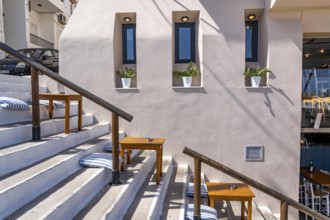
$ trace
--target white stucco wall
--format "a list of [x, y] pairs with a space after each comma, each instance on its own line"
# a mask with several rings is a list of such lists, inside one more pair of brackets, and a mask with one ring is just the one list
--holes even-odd
[[[263, 0], [246, 1], [216, 0], [180, 0], [176, 1], [150, 0], [99, 0], [92, 4], [87, 0], [80, 0], [78, 6], [60, 38], [60, 74], [133, 115], [135, 119], [130, 123], [120, 119], [120, 127], [130, 136], [166, 137], [164, 155], [172, 155], [180, 164], [187, 163], [193, 167], [193, 160], [182, 154], [183, 147], [187, 146], [293, 198], [298, 199], [299, 164], [300, 158], [301, 82], [302, 27], [301, 18], [295, 14], [287, 17], [265, 11], [260, 22], [261, 34], [259, 64], [268, 66], [273, 72], [270, 76], [270, 87], [258, 89], [245, 88], [243, 74], [245, 66], [245, 44], [244, 13], [245, 9], [260, 10], [265, 6]], [[200, 65], [202, 72], [202, 87], [186, 89], [172, 87], [173, 58], [173, 11], [187, 11], [199, 11], [199, 41]], [[137, 73], [137, 89], [129, 90], [119, 90], [115, 88], [115, 73], [122, 53], [118, 48], [118, 39], [114, 37], [117, 31], [121, 31], [120, 25], [116, 24], [116, 13], [136, 13]], [[265, 160], [261, 162], [245, 162], [244, 157], [244, 146], [248, 144], [260, 144], [265, 146]], [[84, 112], [93, 112], [99, 121], [110, 121], [110, 113], [84, 99]], [[279, 210], [279, 202], [272, 199], [256, 191], [257, 196], [255, 200], [260, 204], [267, 204], [276, 214]], [[229, 177], [203, 165], [203, 170], [210, 180], [229, 181]], [[294, 212], [290, 219], [296, 219]]]

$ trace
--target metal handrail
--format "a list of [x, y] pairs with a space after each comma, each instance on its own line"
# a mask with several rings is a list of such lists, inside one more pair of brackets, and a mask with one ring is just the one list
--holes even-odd
[[133, 116], [122, 110], [102, 99], [88, 91], [70, 81], [56, 73], [52, 71], [40, 64], [30, 59], [12, 48], [1, 42], [0, 43], [0, 49], [24, 62], [37, 69], [52, 79], [62, 84], [72, 90], [78, 93], [92, 101], [97, 104], [114, 113], [115, 113], [122, 118], [130, 122], [132, 121], [133, 117]]
[[0, 43], [0, 49], [13, 56], [25, 63], [31, 66], [31, 79], [32, 101], [32, 140], [37, 141], [41, 139], [40, 124], [39, 99], [39, 82], [38, 71], [43, 73], [52, 79], [58, 82], [85, 97], [95, 103], [99, 105], [112, 112], [112, 142], [113, 148], [112, 152], [113, 156], [112, 167], [112, 180], [111, 184], [117, 185], [121, 183], [119, 179], [119, 125], [118, 121], [120, 117], [130, 122], [133, 120], [133, 116], [120, 109], [95, 95], [52, 71], [40, 64], [21, 54], [12, 48], [1, 42]]
[[[311, 209], [290, 198], [289, 197], [274, 190], [238, 172], [234, 170], [195, 151], [185, 146], [183, 153], [195, 159], [195, 165], [199, 166], [204, 163], [230, 176], [239, 180], [276, 199], [281, 201], [281, 219], [285, 220], [288, 219], [287, 215], [287, 209], [288, 205], [289, 205], [298, 210], [314, 218], [324, 220], [330, 220], [330, 218]], [[194, 207], [200, 207], [200, 200], [196, 199]], [[195, 213], [194, 219], [200, 219], [200, 213]], [[200, 182], [194, 182], [195, 187], [200, 186]], [[201, 190], [199, 188], [195, 192], [195, 196], [201, 194], [197, 192]], [[200, 171], [199, 173], [195, 173], [195, 177], [200, 176]], [[201, 168], [196, 168], [195, 166], [195, 170], [201, 170]], [[194, 178], [194, 179], [198, 181], [198, 178]]]

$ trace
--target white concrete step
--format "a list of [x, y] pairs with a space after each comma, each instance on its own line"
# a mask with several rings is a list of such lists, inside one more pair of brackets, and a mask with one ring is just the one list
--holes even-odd
[[277, 219], [269, 208], [268, 206], [258, 206], [256, 205], [257, 208], [260, 212], [264, 218], [264, 219], [269, 220], [277, 220]]
[[[16, 111], [12, 110], [0, 109], [0, 126], [3, 125], [26, 122], [31, 122], [32, 120], [32, 108], [28, 111]], [[43, 120], [49, 119], [49, 115], [47, 106], [41, 105], [39, 109], [40, 113], [40, 119]], [[65, 108], [55, 108], [53, 111], [53, 118], [64, 117], [65, 115]], [[78, 115], [78, 104], [76, 103], [70, 103], [70, 116], [73, 116]]]
[[11, 147], [0, 149], [0, 177], [9, 173], [20, 169], [26, 167], [46, 158], [56, 154], [69, 148], [83, 143], [88, 140], [109, 133], [109, 123], [104, 123], [102, 124], [98, 124], [86, 127], [84, 127], [82, 131], [78, 132], [73, 132], [68, 135], [62, 133], [47, 137], [43, 138], [42, 141], [32, 142], [28, 142], [17, 145]]
[[0, 97], [8, 97], [15, 98], [21, 100], [25, 102], [27, 102], [32, 99], [31, 93], [29, 92], [19, 92], [13, 91], [15, 92], [8, 92], [10, 91], [6, 92], [6, 91], [4, 92], [0, 91]]
[[125, 219], [139, 220], [142, 219], [159, 219], [162, 214], [164, 201], [167, 191], [170, 179], [172, 175], [173, 168], [172, 163], [172, 157], [163, 158], [163, 174], [160, 185], [157, 185], [155, 181], [156, 177], [156, 173], [153, 173], [150, 179], [146, 179], [146, 181], [140, 189], [134, 200], [134, 202], [130, 208], [127, 212], [124, 218]]
[[[0, 126], [0, 148], [6, 147], [12, 145], [32, 140], [32, 124], [28, 123], [22, 124], [11, 125], [5, 126], [6, 125]], [[64, 132], [64, 126], [65, 120], [61, 118], [59, 119], [54, 119], [43, 121], [40, 123], [41, 129], [41, 136], [44, 137], [59, 133]], [[94, 122], [94, 115], [83, 115], [82, 124], [84, 126], [92, 125]], [[70, 129], [76, 129], [78, 122], [78, 117], [70, 117]]]
[[179, 165], [173, 167], [173, 174], [168, 187], [168, 191], [163, 205], [163, 214], [160, 219], [163, 220], [184, 220], [185, 218], [186, 193], [187, 188], [188, 184], [187, 185], [188, 177], [188, 165]]
[[[7, 82], [1, 82], [0, 80], [0, 92], [8, 92], [25, 93], [31, 93], [31, 84], [23, 84], [12, 82], [13, 83]], [[39, 90], [40, 93], [47, 93], [48, 91], [47, 87], [40, 87]]]
[[143, 151], [131, 160], [130, 164], [126, 165], [125, 170], [126, 171], [120, 172], [120, 180], [124, 183], [120, 185], [112, 186], [107, 185], [91, 202], [88, 206], [87, 206], [73, 218], [76, 220], [81, 220], [83, 219], [92, 220], [99, 219], [97, 220], [106, 219], [112, 220], [117, 219], [122, 219], [132, 203], [141, 186], [145, 181], [146, 177], [154, 168], [156, 157], [156, 153], [153, 151]]
[[20, 84], [24, 84], [29, 85], [31, 84], [31, 80], [30, 76], [26, 76], [22, 77], [20, 76], [16, 76], [0, 74], [0, 82], [11, 83]]
[[82, 168], [78, 161], [83, 157], [94, 152], [103, 152], [105, 146], [111, 142], [111, 134], [93, 139], [81, 145], [62, 152], [56, 155], [22, 170], [0, 179], [1, 183], [0, 201], [7, 201], [4, 203], [0, 203], [0, 219], [12, 213], [19, 208], [28, 203], [60, 182], [80, 169]]
[[28, 204], [6, 219], [17, 219], [28, 220], [36, 219], [59, 220], [72, 219], [76, 213], [90, 201], [104, 186], [108, 184], [111, 179], [112, 174], [111, 171], [104, 168], [81, 168], [78, 172], [63, 181], [47, 192]]

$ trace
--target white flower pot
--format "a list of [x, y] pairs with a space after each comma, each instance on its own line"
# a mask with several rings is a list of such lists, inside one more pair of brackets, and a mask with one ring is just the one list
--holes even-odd
[[131, 82], [131, 78], [121, 78], [122, 82], [122, 87], [125, 88], [130, 88]]
[[186, 87], [191, 87], [192, 81], [192, 77], [182, 77], [183, 82], [183, 86]]
[[250, 76], [251, 86], [252, 87], [256, 88], [260, 87], [260, 85], [261, 77], [259, 76], [252, 76], [251, 78]]

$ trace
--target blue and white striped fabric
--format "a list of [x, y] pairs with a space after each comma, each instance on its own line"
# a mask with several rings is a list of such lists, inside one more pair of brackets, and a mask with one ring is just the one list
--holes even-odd
[[[201, 220], [217, 220], [217, 210], [211, 207], [203, 205], [201, 205]], [[186, 212], [186, 216], [185, 219], [188, 220], [193, 220], [194, 218], [194, 204], [188, 204]]]
[[5, 97], [0, 97], [0, 108], [3, 109], [11, 110], [24, 111], [29, 111], [30, 109], [29, 105], [26, 103], [24, 101], [13, 98]]
[[[188, 184], [186, 195], [190, 197], [194, 197], [194, 183], [190, 182]], [[207, 198], [208, 196], [208, 192], [207, 187], [204, 181], [203, 183], [202, 181], [201, 186], [201, 198]]]
[[[106, 153], [93, 153], [81, 159], [80, 159], [79, 163], [83, 166], [95, 168], [96, 167], [102, 167], [110, 169], [112, 169], [112, 154]], [[120, 157], [120, 162], [122, 162], [122, 160]]]
[[[112, 142], [111, 142], [104, 147], [104, 151], [108, 152], [112, 152]], [[119, 151], [121, 147], [119, 145]]]
[[[53, 101], [53, 108], [64, 108], [65, 106], [65, 104], [61, 102], [54, 100]], [[42, 105], [47, 106], [48, 108], [49, 102], [48, 100], [39, 100], [39, 104]], [[28, 103], [31, 104], [32, 104], [32, 100], [28, 100]]]

